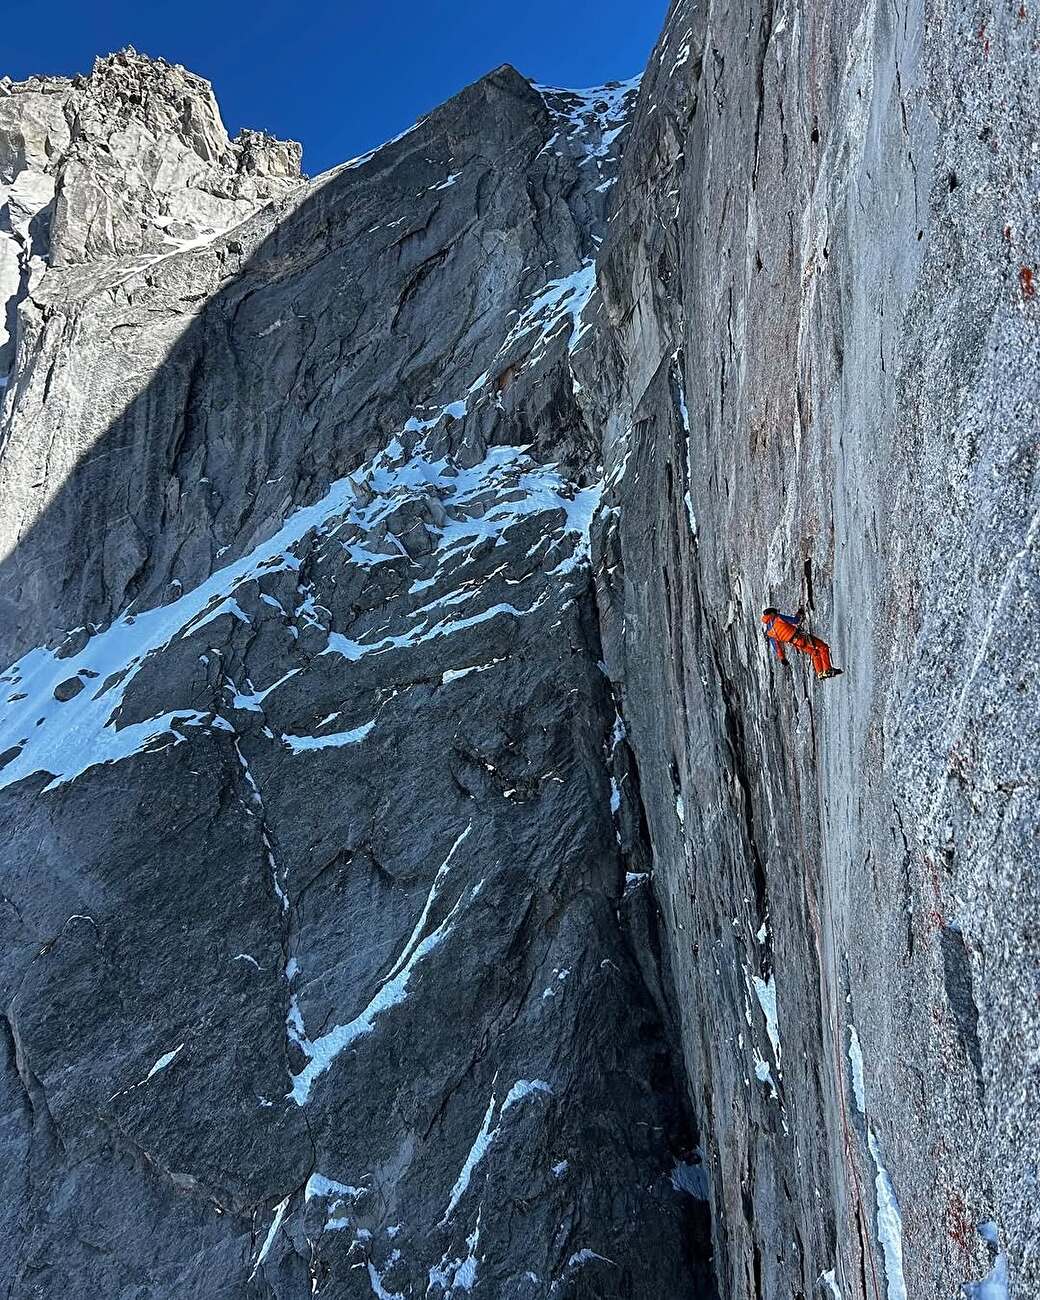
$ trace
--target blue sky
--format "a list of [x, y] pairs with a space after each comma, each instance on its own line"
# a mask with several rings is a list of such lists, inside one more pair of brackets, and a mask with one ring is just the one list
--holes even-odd
[[641, 69], [663, 23], [668, 0], [453, 0], [313, 0], [301, 5], [274, 0], [53, 0], [41, 9], [39, 0], [6, 0], [0, 74], [17, 79], [39, 72], [68, 74], [88, 71], [94, 56], [128, 45], [182, 64], [212, 80], [230, 132], [249, 126], [303, 142], [305, 170], [313, 174], [381, 143], [465, 85], [500, 63], [509, 62], [536, 80], [562, 86], [586, 86], [631, 76]]

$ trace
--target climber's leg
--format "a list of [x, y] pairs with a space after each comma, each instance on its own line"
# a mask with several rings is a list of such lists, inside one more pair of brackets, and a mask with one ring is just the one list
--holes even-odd
[[832, 667], [829, 648], [828, 644], [818, 638], [812, 638], [813, 643], [812, 658], [813, 667], [817, 675], [818, 679], [822, 680], [841, 675], [842, 670]]
[[810, 639], [812, 643], [811, 655], [812, 665], [818, 677], [829, 674], [832, 665], [830, 656], [829, 647], [823, 640], [814, 637]]
[[795, 649], [807, 655], [817, 678], [821, 680], [840, 675], [842, 670], [832, 667], [830, 652], [828, 644], [819, 638], [799, 631], [791, 640], [789, 644]]
[[815, 672], [816, 670], [816, 655], [817, 655], [815, 638], [807, 634], [801, 633], [795, 641], [798, 649], [808, 657]]

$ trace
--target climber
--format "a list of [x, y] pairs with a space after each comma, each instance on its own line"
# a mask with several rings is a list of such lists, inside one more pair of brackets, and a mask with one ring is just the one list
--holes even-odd
[[809, 656], [818, 680], [824, 680], [841, 674], [843, 670], [832, 666], [829, 647], [824, 641], [799, 629], [806, 612], [801, 608], [793, 615], [784, 615], [772, 607], [767, 607], [762, 614], [762, 621], [765, 626], [765, 635], [772, 641], [773, 647], [781, 664], [787, 665], [784, 649], [785, 642]]

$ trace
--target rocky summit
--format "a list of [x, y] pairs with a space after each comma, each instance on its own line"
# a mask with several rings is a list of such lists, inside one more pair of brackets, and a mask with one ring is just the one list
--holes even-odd
[[[229, 140], [208, 82], [130, 49], [98, 60], [88, 77], [0, 80], [0, 1115], [0, 1292], [11, 1300], [412, 1300], [940, 1300], [1024, 1300], [1040, 1290], [1040, 968], [1038, 324], [1040, 32], [1033, 6], [839, 0], [722, 7], [675, 0], [643, 77], [586, 90], [551, 88], [499, 67], [381, 148], [307, 180], [299, 146], [247, 131]], [[799, 610], [845, 674], [820, 682], [791, 645], [786, 670], [763, 634], [762, 607]]]

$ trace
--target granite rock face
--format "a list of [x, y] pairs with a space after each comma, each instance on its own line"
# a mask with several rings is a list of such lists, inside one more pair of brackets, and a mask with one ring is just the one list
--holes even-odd
[[[709, 1294], [706, 1208], [693, 1122], [681, 1079], [644, 831], [610, 786], [626, 760], [610, 682], [603, 672], [589, 559], [600, 444], [576, 404], [574, 368], [634, 84], [578, 94], [534, 87], [508, 67], [491, 74], [387, 147], [309, 183], [295, 176], [296, 147], [224, 136], [207, 86], [184, 72], [128, 54], [101, 61], [87, 82], [11, 87], [11, 154], [45, 114], [54, 141], [71, 116], [76, 136], [49, 149], [56, 186], [47, 265], [15, 305], [15, 354], [4, 407], [4, 716], [2, 756], [4, 1075], [3, 1291], [10, 1296], [550, 1296]], [[33, 154], [12, 179], [48, 174], [37, 127]]]
[[[129, 51], [98, 61], [90, 78], [0, 82], [0, 291], [6, 304], [0, 478], [0, 976], [4, 1001], [0, 1280], [10, 1297], [711, 1297], [945, 1297], [988, 1274], [1028, 1296], [1037, 1283], [1037, 602], [1035, 197], [1036, 19], [1024, 10], [923, 12], [883, 5], [705, 7], [676, 3], [642, 81], [563, 92], [499, 68], [380, 149], [307, 182], [297, 147], [249, 133], [229, 142], [205, 81]], [[824, 685], [770, 663], [757, 615], [765, 603], [805, 607], [846, 673]]]
[[[1037, 929], [1038, 571], [1036, 207], [1037, 17], [1032, 7], [880, 4], [675, 6], [644, 79], [599, 274], [602, 297], [594, 347], [580, 373], [603, 437], [607, 489], [593, 538], [604, 649], [636, 759], [677, 995], [690, 1091], [707, 1124], [719, 1290], [726, 1296], [949, 1297], [982, 1278], [1010, 1275], [1013, 1295], [1036, 1295], [1039, 1281]], [[785, 673], [768, 653], [757, 618], [763, 606], [806, 607], [811, 631], [829, 640], [846, 676], [817, 684], [803, 661]]]
[[142, 264], [228, 230], [272, 200], [299, 187], [300, 148], [250, 131], [229, 142], [209, 83], [177, 66], [144, 58], [129, 49], [97, 61], [90, 77], [73, 79], [38, 77], [19, 83], [0, 78], [0, 301], [5, 311], [0, 326], [0, 378], [6, 375], [13, 358], [16, 310], [50, 267], [84, 267], [83, 285], [87, 293], [97, 287], [99, 264], [119, 258], [124, 275], [131, 268], [126, 259], [139, 256]]

